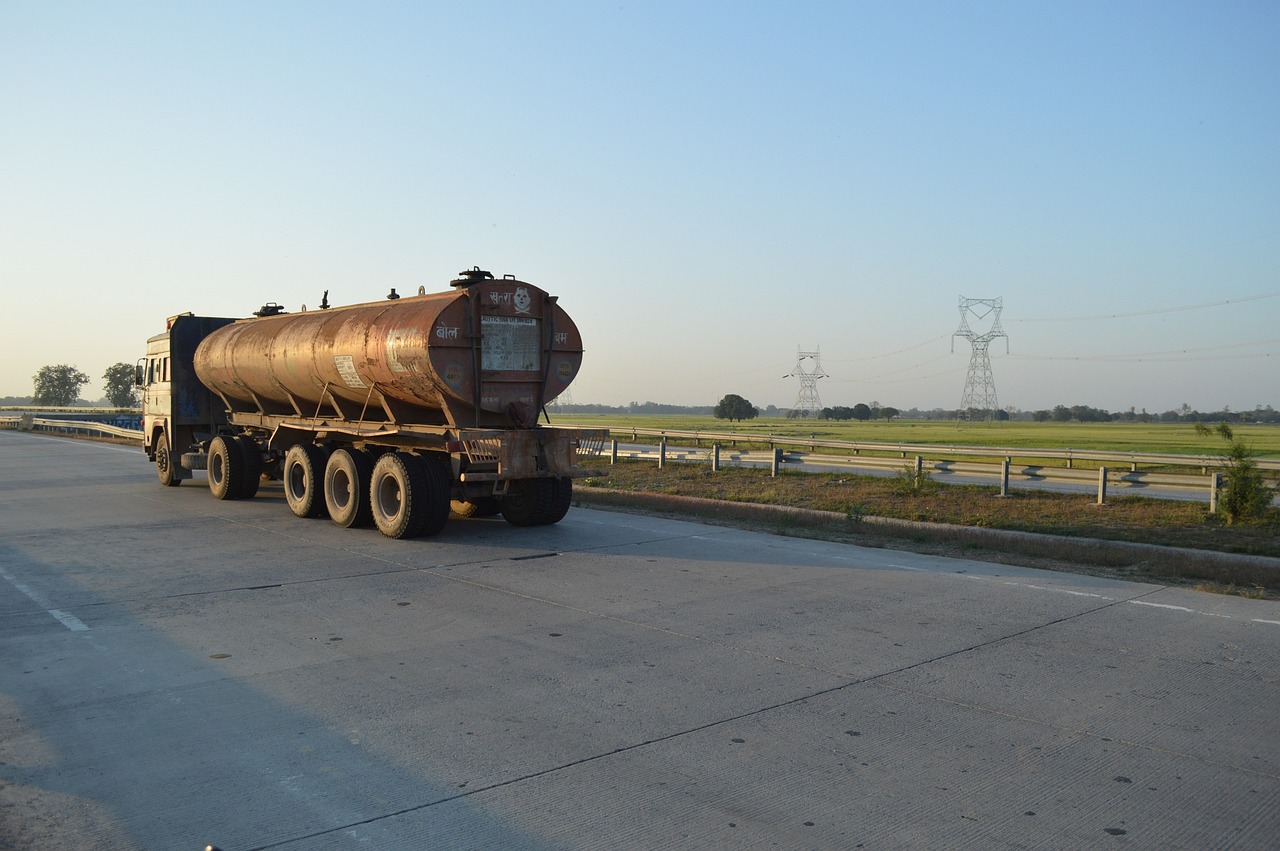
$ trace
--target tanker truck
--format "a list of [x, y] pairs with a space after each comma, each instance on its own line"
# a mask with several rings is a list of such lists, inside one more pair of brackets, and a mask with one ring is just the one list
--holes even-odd
[[593, 473], [580, 463], [599, 456], [608, 431], [540, 425], [539, 415], [576, 377], [584, 354], [579, 330], [552, 294], [508, 275], [499, 279], [475, 266], [452, 281], [449, 292], [400, 297], [393, 289], [384, 301], [328, 307], [327, 291], [319, 309], [290, 312], [271, 302], [246, 319], [179, 314], [168, 319], [165, 332], [150, 338], [135, 375], [143, 400], [143, 449], [164, 486], [175, 486], [204, 469], [212, 496], [225, 501], [255, 497], [262, 479], [281, 481], [288, 508], [298, 517], [328, 517], [343, 528], [373, 524], [391, 538], [438, 534], [451, 516], [501, 516], [516, 526], [552, 525], [564, 517], [571, 503], [573, 479]]

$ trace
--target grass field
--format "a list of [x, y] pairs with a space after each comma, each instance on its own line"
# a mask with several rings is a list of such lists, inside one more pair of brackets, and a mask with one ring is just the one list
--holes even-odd
[[[619, 430], [642, 428], [741, 434], [745, 437], [791, 437], [886, 443], [1053, 449], [1097, 449], [1125, 452], [1153, 452], [1175, 454], [1222, 454], [1224, 446], [1222, 438], [1198, 436], [1193, 423], [1042, 423], [1026, 422], [974, 423], [959, 425], [953, 421], [834, 421], [763, 418], [734, 423], [712, 417], [678, 416], [584, 415], [552, 414], [553, 424], [588, 424]], [[1272, 425], [1232, 425], [1232, 430], [1260, 457], [1280, 458], [1280, 427]]]

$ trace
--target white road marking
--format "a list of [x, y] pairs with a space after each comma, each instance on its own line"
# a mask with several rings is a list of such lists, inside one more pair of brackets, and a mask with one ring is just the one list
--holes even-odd
[[37, 591], [28, 587], [16, 579], [5, 570], [0, 569], [0, 576], [15, 588], [29, 598], [48, 614], [54, 618], [70, 631], [87, 631], [91, 628], [76, 617], [53, 607], [51, 602]]

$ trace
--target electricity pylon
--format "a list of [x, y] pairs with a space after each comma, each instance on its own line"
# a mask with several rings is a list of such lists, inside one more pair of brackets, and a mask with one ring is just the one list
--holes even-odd
[[[805, 352], [798, 349], [797, 362], [792, 373], [784, 377], [795, 377], [800, 379], [800, 389], [792, 412], [804, 412], [793, 415], [807, 417], [819, 417], [823, 408], [816, 386], [818, 380], [827, 376], [821, 367], [820, 350]], [[805, 361], [812, 361], [808, 365]]]
[[[988, 299], [970, 299], [962, 296], [959, 301], [960, 327], [952, 336], [952, 352], [955, 337], [960, 335], [971, 342], [972, 352], [959, 411], [959, 420], [970, 420], [978, 416], [986, 420], [994, 419], [999, 408], [989, 353], [989, 344], [996, 338], [1005, 337], [1008, 352], [1008, 338], [1001, 328], [1000, 315], [1002, 308], [1002, 298]], [[975, 332], [969, 325], [970, 316], [979, 321], [991, 318], [990, 328], [984, 333]]]

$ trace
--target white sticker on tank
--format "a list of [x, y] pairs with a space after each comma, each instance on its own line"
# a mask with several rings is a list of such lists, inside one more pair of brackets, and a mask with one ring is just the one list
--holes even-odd
[[340, 356], [334, 356], [334, 363], [337, 370], [343, 381], [350, 387], [357, 389], [367, 389], [368, 385], [363, 382], [357, 373], [353, 357], [348, 355], [342, 355]]

